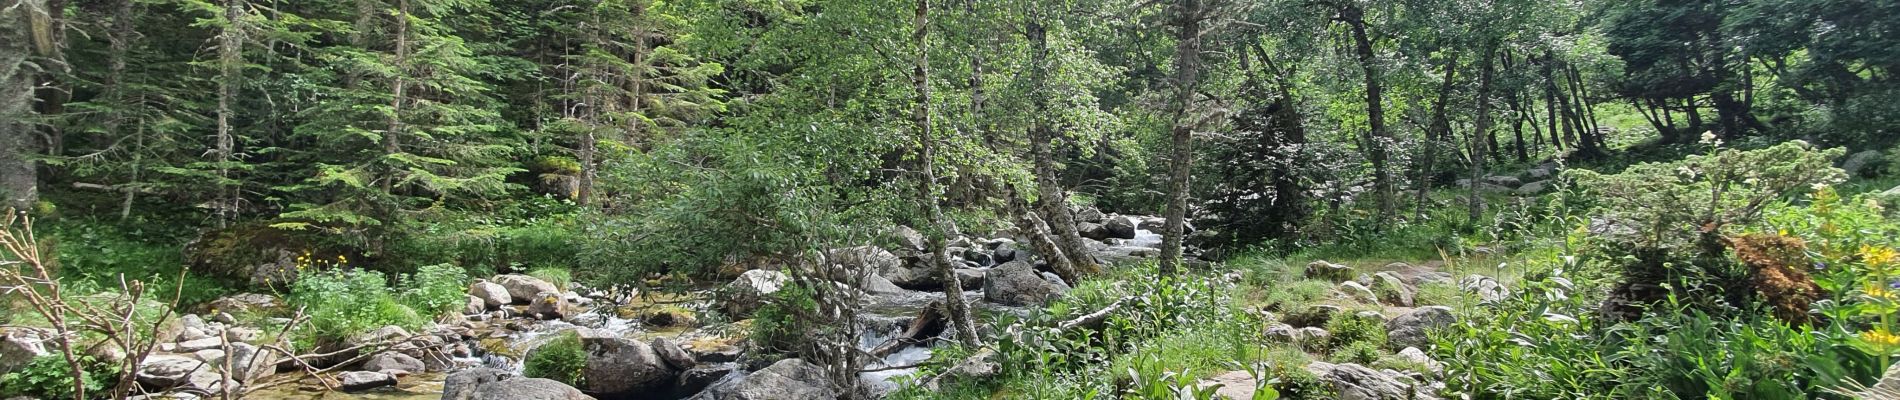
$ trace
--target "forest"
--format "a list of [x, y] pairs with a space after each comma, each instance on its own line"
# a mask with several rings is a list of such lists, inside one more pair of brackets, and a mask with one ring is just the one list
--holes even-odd
[[710, 400], [825, 399], [1828, 399], [1900, 400], [1900, 97], [1900, 1], [1863, 0], [0, 0], [0, 399]]

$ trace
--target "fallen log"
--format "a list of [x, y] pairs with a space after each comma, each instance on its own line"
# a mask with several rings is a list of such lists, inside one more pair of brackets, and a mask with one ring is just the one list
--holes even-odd
[[944, 332], [947, 326], [941, 300], [934, 300], [921, 310], [911, 322], [905, 331], [881, 344], [869, 353], [874, 357], [880, 359], [906, 347], [923, 344], [934, 339]]

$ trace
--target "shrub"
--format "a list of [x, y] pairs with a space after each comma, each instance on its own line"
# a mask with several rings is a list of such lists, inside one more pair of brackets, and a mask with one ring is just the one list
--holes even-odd
[[756, 311], [752, 320], [751, 342], [760, 354], [769, 356], [760, 359], [770, 359], [769, 355], [781, 355], [793, 353], [805, 342], [804, 338], [810, 327], [805, 326], [798, 314], [806, 310], [815, 310], [818, 306], [809, 289], [793, 282], [772, 295], [770, 300]]
[[1337, 348], [1329, 355], [1329, 359], [1337, 363], [1353, 363], [1365, 365], [1373, 363], [1381, 359], [1380, 345], [1365, 341], [1347, 343], [1343, 348]]
[[458, 309], [466, 303], [466, 289], [468, 280], [463, 269], [447, 263], [420, 267], [415, 274], [404, 276], [403, 302], [418, 311], [430, 316], [438, 315]]
[[552, 283], [557, 287], [563, 290], [568, 290], [569, 286], [572, 281], [572, 277], [570, 271], [564, 268], [557, 268], [549, 267], [536, 269], [529, 271], [527, 275]]
[[573, 331], [567, 331], [559, 334], [548, 342], [538, 346], [528, 353], [524, 360], [523, 375], [530, 378], [544, 378], [562, 382], [571, 386], [582, 387], [586, 384], [581, 373], [586, 364], [588, 355], [578, 335]]
[[395, 291], [388, 287], [384, 274], [377, 272], [358, 269], [346, 270], [339, 269], [305, 274], [293, 284], [289, 299], [291, 303], [305, 306], [310, 322], [306, 325], [311, 335], [299, 335], [300, 346], [311, 346], [320, 341], [340, 339], [383, 326], [394, 325], [412, 329], [420, 326], [426, 319], [397, 300]]
[[1336, 316], [1327, 323], [1325, 328], [1330, 334], [1330, 343], [1329, 348], [1335, 351], [1346, 348], [1355, 344], [1364, 343], [1377, 347], [1385, 345], [1386, 339], [1386, 332], [1383, 318], [1373, 313], [1352, 313], [1348, 312]]
[[[56, 354], [36, 357], [17, 371], [0, 376], [0, 397], [19, 397], [57, 399], [69, 399], [74, 397], [73, 380], [66, 360], [61, 356]], [[83, 384], [90, 398], [108, 398], [106, 390], [117, 382], [113, 380], [118, 376], [117, 366], [111, 363], [95, 361], [90, 357], [81, 357], [80, 361], [84, 366], [81, 370]]]

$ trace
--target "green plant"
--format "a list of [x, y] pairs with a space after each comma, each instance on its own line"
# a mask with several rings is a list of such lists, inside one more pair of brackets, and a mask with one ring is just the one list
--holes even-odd
[[402, 276], [404, 290], [402, 294], [403, 303], [428, 316], [438, 315], [456, 310], [466, 303], [465, 290], [468, 280], [462, 268], [450, 264], [438, 264], [420, 267], [414, 274]]
[[428, 320], [397, 300], [397, 294], [387, 284], [386, 278], [379, 272], [357, 269], [336, 269], [303, 274], [293, 285], [288, 300], [293, 304], [305, 306], [305, 314], [310, 317], [307, 334], [297, 336], [299, 346], [307, 348], [325, 340], [340, 340], [359, 333], [389, 325], [415, 329]]
[[563, 290], [567, 290], [572, 281], [572, 276], [569, 270], [564, 268], [547, 267], [532, 270], [527, 273], [528, 275], [548, 282]]
[[1349, 342], [1342, 347], [1335, 348], [1329, 357], [1333, 362], [1344, 363], [1371, 364], [1381, 359], [1380, 345], [1367, 341]]
[[[19, 396], [50, 399], [69, 399], [74, 397], [74, 382], [66, 360], [60, 355], [47, 355], [34, 358], [19, 370], [0, 376], [0, 396], [11, 397]], [[111, 363], [97, 361], [88, 356], [82, 356], [79, 361], [84, 367], [81, 371], [82, 381], [89, 398], [110, 398], [108, 390], [115, 383], [118, 376], [117, 367]]]
[[749, 337], [757, 352], [768, 355], [791, 353], [805, 342], [804, 338], [809, 327], [802, 323], [798, 313], [816, 309], [818, 304], [808, 289], [794, 283], [786, 286], [772, 295], [753, 315], [752, 331]]
[[577, 333], [573, 331], [567, 331], [556, 335], [553, 339], [536, 347], [528, 353], [523, 362], [523, 376], [534, 378], [544, 378], [562, 382], [571, 386], [585, 387], [584, 377], [581, 373], [586, 364], [588, 355]]
[[1375, 347], [1384, 346], [1387, 340], [1384, 319], [1375, 312], [1361, 312], [1359, 313], [1344, 313], [1336, 316], [1326, 323], [1325, 329], [1331, 334], [1328, 348], [1337, 351], [1359, 343], [1365, 343]]

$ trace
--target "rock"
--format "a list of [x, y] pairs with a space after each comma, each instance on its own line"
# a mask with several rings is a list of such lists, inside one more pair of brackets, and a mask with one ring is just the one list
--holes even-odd
[[177, 353], [188, 353], [211, 349], [219, 349], [223, 347], [225, 342], [219, 338], [211, 337], [206, 338], [181, 342], [174, 344], [161, 344], [160, 349], [165, 351]]
[[214, 315], [220, 313], [245, 313], [252, 314], [265, 313], [279, 309], [283, 307], [283, 302], [276, 297], [267, 294], [251, 293], [243, 293], [219, 298], [208, 303], [202, 307], [207, 315]]
[[1347, 266], [1322, 260], [1309, 263], [1306, 267], [1304, 276], [1308, 279], [1312, 279], [1323, 280], [1331, 282], [1343, 282], [1351, 279], [1353, 274], [1353, 269]]
[[[594, 398], [577, 389], [557, 381], [541, 378], [516, 378], [495, 382], [484, 383], [477, 387], [469, 400], [594, 400]], [[446, 389], [444, 399], [448, 399]]]
[[1316, 327], [1305, 327], [1297, 330], [1295, 336], [1295, 342], [1301, 344], [1309, 349], [1319, 348], [1328, 344], [1330, 339], [1330, 332], [1322, 328]]
[[561, 298], [560, 293], [556, 292], [542, 292], [530, 302], [525, 311], [527, 315], [543, 320], [561, 319], [575, 315], [568, 302]]
[[1355, 281], [1345, 281], [1338, 284], [1338, 290], [1347, 297], [1366, 304], [1379, 304], [1378, 298], [1371, 289]]
[[502, 381], [514, 377], [514, 373], [494, 368], [479, 367], [459, 371], [449, 374], [444, 380], [441, 400], [470, 400], [476, 396], [478, 387], [484, 384]]
[[1020, 306], [1042, 305], [1065, 292], [1062, 288], [1042, 278], [1028, 262], [1014, 261], [991, 269], [987, 272], [983, 288], [985, 300], [1000, 304]]
[[1014, 241], [1006, 243], [1000, 244], [992, 250], [992, 257], [995, 262], [999, 264], [1022, 259], [1027, 259], [1027, 253], [1019, 249], [1017, 244]]
[[889, 251], [873, 246], [859, 246], [847, 248], [834, 249], [829, 252], [829, 258], [831, 262], [851, 271], [886, 271], [903, 267], [903, 260]]
[[927, 249], [927, 242], [923, 235], [918, 231], [912, 228], [900, 225], [894, 229], [893, 236], [897, 239], [897, 243], [901, 246], [903, 250], [918, 251], [923, 251]]
[[941, 376], [952, 377], [959, 379], [980, 379], [994, 376], [1002, 371], [1002, 367], [997, 359], [1001, 356], [994, 349], [986, 347], [963, 359], [944, 372]]
[[225, 335], [229, 340], [236, 342], [252, 342], [262, 337], [263, 333], [260, 329], [248, 327], [233, 327], [226, 330]]
[[658, 306], [641, 312], [640, 318], [643, 324], [652, 327], [692, 327], [697, 325], [698, 320], [692, 311], [683, 307], [671, 306]]
[[1211, 378], [1199, 381], [1196, 386], [1202, 388], [1218, 387], [1214, 393], [1215, 399], [1228, 400], [1253, 400], [1259, 385], [1256, 379], [1249, 371], [1230, 371]]
[[1397, 274], [1390, 272], [1380, 272], [1373, 275], [1373, 283], [1370, 288], [1384, 304], [1391, 304], [1406, 307], [1413, 306], [1416, 293], [1416, 289], [1406, 284]]
[[698, 364], [691, 354], [688, 353], [675, 344], [664, 338], [655, 338], [649, 345], [659, 357], [674, 369], [679, 370], [688, 370], [697, 366]]
[[361, 369], [367, 371], [384, 371], [391, 370], [417, 373], [426, 372], [427, 368], [423, 361], [405, 354], [392, 352], [386, 352], [372, 356], [368, 361], [364, 363]]
[[407, 330], [398, 326], [390, 325], [357, 335], [348, 340], [346, 344], [352, 347], [370, 345], [378, 343], [388, 343], [398, 341], [413, 336]]
[[235, 377], [243, 381], [253, 381], [272, 376], [277, 372], [276, 368], [280, 358], [279, 354], [248, 343], [230, 343], [229, 348], [230, 364]]
[[916, 290], [927, 290], [941, 288], [941, 278], [935, 273], [935, 269], [931, 266], [930, 255], [922, 254], [917, 257], [904, 258], [900, 263], [878, 270], [877, 273], [899, 287]]
[[1082, 237], [1097, 240], [1106, 240], [1113, 237], [1108, 227], [1102, 224], [1093, 222], [1081, 222], [1077, 224], [1078, 234]]
[[[510, 293], [509, 289], [499, 284], [485, 280], [478, 280], [470, 285], [468, 294], [482, 301], [486, 309], [497, 309], [503, 306], [513, 303], [515, 299]], [[523, 283], [527, 285], [532, 285], [531, 281], [530, 283]], [[547, 287], [552, 287], [551, 283]]]
[[[555, 293], [557, 298], [561, 292], [560, 288], [549, 282], [531, 276], [515, 274], [495, 276], [493, 282], [503, 288], [510, 297], [510, 303], [532, 303], [543, 293]], [[484, 297], [478, 293], [477, 297]]]
[[751, 270], [744, 273], [720, 290], [718, 295], [720, 307], [728, 316], [736, 320], [748, 316], [762, 304], [766, 297], [780, 290], [788, 283], [790, 278], [782, 272], [763, 270]]
[[734, 374], [738, 369], [735, 363], [721, 363], [719, 364], [703, 365], [681, 372], [675, 387], [676, 393], [698, 393], [714, 383]]
[[1128, 217], [1117, 216], [1108, 219], [1103, 225], [1109, 233], [1109, 237], [1121, 239], [1134, 239], [1137, 234], [1137, 224]]
[[1077, 222], [1098, 223], [1102, 222], [1106, 219], [1106, 215], [1099, 209], [1092, 207], [1084, 207], [1074, 211], [1074, 217]]
[[1434, 372], [1439, 373], [1443, 372], [1444, 365], [1432, 359], [1420, 349], [1416, 347], [1406, 347], [1397, 353], [1397, 357], [1400, 359], [1420, 364], [1425, 366]]
[[1298, 329], [1288, 324], [1282, 323], [1271, 323], [1263, 332], [1263, 336], [1271, 342], [1280, 343], [1294, 343], [1299, 340]]
[[1306, 307], [1298, 310], [1294, 310], [1286, 315], [1284, 322], [1296, 327], [1312, 327], [1323, 326], [1330, 322], [1333, 317], [1343, 310], [1340, 307], [1326, 304], [1319, 304]]
[[862, 290], [873, 295], [889, 295], [906, 293], [908, 291], [898, 286], [888, 279], [878, 274], [872, 274], [864, 279]]
[[595, 336], [583, 333], [581, 342], [588, 353], [587, 361], [580, 372], [588, 392], [611, 397], [629, 395], [652, 389], [656, 386], [673, 378], [675, 373], [648, 344], [624, 338]]
[[51, 354], [47, 341], [55, 335], [51, 332], [35, 328], [4, 328], [4, 336], [0, 336], [0, 374], [4, 374], [25, 366], [37, 357]]
[[1072, 287], [1058, 275], [1045, 271], [1038, 274], [1045, 280], [1055, 285], [1061, 289], [1061, 291], [1065, 291], [1072, 289]]
[[360, 392], [378, 388], [397, 385], [398, 381], [395, 375], [383, 372], [361, 371], [351, 371], [338, 374], [339, 388], [346, 393]]
[[690, 400], [765, 400], [788, 399], [834, 399], [840, 396], [839, 390], [830, 382], [822, 368], [799, 359], [794, 358], [781, 360], [765, 368], [747, 375], [730, 377], [714, 384], [694, 397]]
[[487, 309], [486, 303], [483, 299], [469, 294], [466, 298], [465, 306], [461, 313], [465, 315], [480, 315], [485, 313]]
[[1482, 303], [1494, 303], [1502, 301], [1509, 297], [1509, 291], [1500, 283], [1492, 278], [1481, 275], [1471, 274], [1459, 280], [1459, 289], [1473, 293], [1478, 294]]
[[1312, 362], [1306, 366], [1306, 370], [1317, 376], [1319, 380], [1334, 389], [1336, 399], [1345, 400], [1437, 400], [1430, 391], [1402, 381], [1393, 374], [1384, 373], [1356, 364], [1335, 364], [1323, 362]]
[[1411, 347], [1425, 347], [1429, 345], [1428, 331], [1448, 326], [1456, 322], [1456, 318], [1452, 313], [1451, 308], [1442, 306], [1429, 306], [1416, 309], [1386, 322], [1386, 328], [1388, 332], [1388, 343], [1394, 348]]
[[1455, 279], [1449, 272], [1429, 271], [1419, 273], [1411, 276], [1407, 283], [1417, 286], [1432, 284], [1455, 284]]
[[221, 332], [211, 325], [207, 323], [199, 316], [195, 314], [187, 314], [177, 319], [182, 328], [174, 340], [180, 342], [196, 340], [218, 336]]
[[147, 357], [140, 365], [134, 378], [147, 391], [160, 391], [174, 388], [207, 392], [220, 389], [222, 379], [212, 367], [201, 361], [188, 356], [164, 354]]
[[1549, 178], [1556, 174], [1556, 169], [1554, 165], [1541, 165], [1525, 172], [1525, 176], [1529, 178], [1541, 180]]
[[1874, 177], [1880, 174], [1881, 167], [1886, 163], [1882, 153], [1877, 150], [1867, 150], [1852, 154], [1845, 159], [1841, 165], [1841, 169], [1845, 171], [1849, 176], [1868, 177]]
[[1521, 196], [1531, 196], [1543, 193], [1544, 191], [1548, 190], [1549, 182], [1540, 180], [1526, 183], [1514, 190], [1514, 194]]
[[1517, 187], [1522, 185], [1523, 183], [1519, 178], [1512, 176], [1497, 175], [1495, 176], [1490, 176], [1483, 179], [1483, 183], [1486, 183], [1506, 187]]
[[994, 269], [968, 268], [957, 268], [953, 270], [957, 276], [962, 288], [966, 290], [974, 290], [983, 287], [987, 279], [987, 271]]

